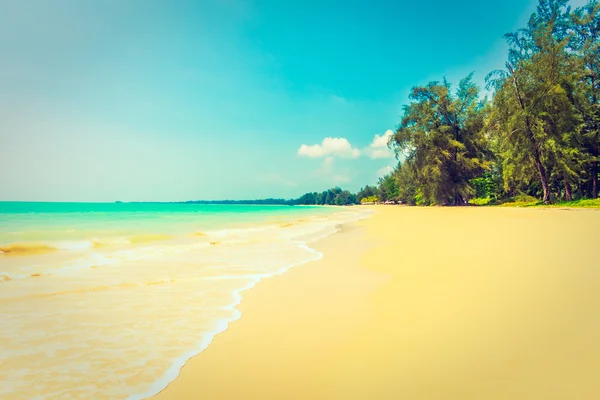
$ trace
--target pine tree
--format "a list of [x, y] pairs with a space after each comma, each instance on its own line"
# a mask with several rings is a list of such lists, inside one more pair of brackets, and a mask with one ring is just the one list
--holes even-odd
[[410, 98], [412, 102], [404, 108], [403, 118], [391, 142], [398, 152], [407, 153], [407, 160], [414, 172], [414, 177], [418, 191], [424, 198], [426, 202], [438, 204], [464, 204], [474, 193], [470, 180], [490, 167], [490, 163], [484, 159], [485, 141], [482, 134], [483, 124], [484, 102], [480, 101], [478, 88], [473, 83], [470, 75], [459, 83], [456, 93], [452, 93], [450, 85], [447, 81], [430, 83], [426, 86], [413, 88]]
[[487, 78], [488, 84], [496, 89], [494, 100], [494, 126], [500, 137], [500, 146], [506, 174], [505, 182], [516, 177], [527, 177], [530, 168], [536, 171], [542, 188], [544, 204], [551, 201], [551, 178], [558, 176], [564, 181], [565, 192], [570, 199], [570, 182], [578, 176], [577, 165], [583, 161], [577, 146], [578, 120], [573, 98], [576, 87], [576, 59], [566, 50], [570, 40], [568, 25], [570, 10], [566, 0], [541, 0], [536, 13], [532, 15], [526, 28], [505, 36], [510, 46], [509, 57], [505, 70], [491, 72]]

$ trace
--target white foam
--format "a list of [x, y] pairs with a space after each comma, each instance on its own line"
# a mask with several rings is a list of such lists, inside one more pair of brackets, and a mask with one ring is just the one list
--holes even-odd
[[[110, 339], [103, 358], [123, 357], [128, 360], [127, 366], [117, 376], [111, 375], [111, 370], [92, 368], [104, 368], [100, 358], [88, 358], [85, 352], [78, 352], [49, 367], [58, 368], [69, 366], [78, 393], [94, 393], [115, 398], [143, 399], [160, 392], [179, 375], [179, 371], [189, 359], [205, 350], [218, 334], [227, 330], [230, 323], [239, 319], [241, 314], [237, 307], [241, 301], [243, 292], [250, 289], [263, 279], [286, 272], [292, 268], [322, 258], [323, 254], [310, 247], [311, 244], [338, 231], [340, 224], [364, 218], [367, 214], [362, 210], [355, 212], [339, 212], [327, 218], [307, 218], [301, 222], [283, 225], [270, 223], [259, 227], [228, 229], [212, 232], [205, 237], [188, 234], [168, 242], [112, 247], [100, 247], [84, 252], [56, 252], [45, 258], [57, 261], [54, 265], [29, 265], [18, 272], [45, 272], [64, 275], [54, 281], [44, 274], [21, 283], [11, 282], [9, 293], [25, 296], [25, 292], [35, 295], [53, 294], [48, 303], [53, 305], [50, 314], [41, 312], [34, 302], [16, 302], [13, 317], [12, 329], [5, 332], [6, 337], [23, 331], [17, 323], [26, 322], [21, 316], [40, 314], [39, 318], [52, 318], [52, 312], [68, 313], [73, 322], [81, 321], [80, 315], [87, 315], [87, 306], [93, 303], [96, 308], [89, 320], [97, 324], [69, 332], [85, 332], [81, 337], [88, 340], [108, 329]], [[165, 309], [165, 318], [176, 325], [148, 326], [141, 339], [152, 343], [155, 334], [164, 339], [161, 345], [150, 352], [146, 345], [130, 334], [137, 329], [133, 323], [112, 333], [111, 322], [104, 323], [103, 310], [119, 310], [121, 300], [131, 301], [135, 304], [146, 304], [149, 313], [167, 303], [152, 300], [159, 298], [169, 298], [172, 290], [176, 290], [186, 307], [170, 312]], [[142, 386], [134, 386], [113, 380], [111, 384], [96, 386], [105, 372], [114, 380], [140, 374]], [[29, 335], [24, 338], [20, 336], [18, 352], [35, 351], [26, 344], [35, 338]], [[82, 368], [99, 376], [93, 381], [77, 380]], [[63, 294], [86, 292], [88, 288], [91, 294], [77, 295], [68, 300]], [[75, 343], [69, 341], [69, 349], [86, 344], [74, 338]], [[67, 243], [66, 248], [79, 249], [81, 244]], [[14, 388], [27, 386], [27, 381], [20, 381]], [[17, 276], [10, 268], [2, 268], [10, 272], [10, 279]], [[161, 319], [140, 319], [160, 324]], [[158, 297], [145, 298], [150, 293]], [[179, 336], [181, 341], [169, 339]], [[101, 267], [88, 272], [90, 267]], [[111, 353], [111, 349], [117, 350], [121, 353]], [[119, 340], [120, 331], [124, 340]], [[48, 346], [55, 342], [49, 339]], [[75, 306], [72, 311], [68, 303]]]
[[[286, 266], [274, 273], [270, 273], [241, 276], [228, 275], [230, 276], [208, 277], [203, 279], [229, 279], [252, 278], [252, 281], [244, 287], [234, 290], [233, 293], [235, 300], [224, 309], [233, 311], [233, 317], [218, 321], [216, 328], [209, 332], [203, 334], [196, 348], [187, 352], [175, 359], [167, 371], [144, 392], [129, 396], [126, 400], [140, 400], [148, 398], [159, 393], [178, 377], [181, 370], [188, 360], [204, 351], [212, 342], [217, 335], [227, 330], [231, 323], [241, 318], [241, 312], [236, 308], [240, 303], [242, 299], [241, 293], [252, 288], [263, 279], [276, 275], [284, 274], [292, 268], [317, 260], [322, 259], [323, 255], [322, 253], [308, 246], [308, 243], [313, 243], [339, 231], [337, 227], [307, 241], [293, 241], [298, 247], [313, 254], [313, 257]], [[346, 213], [357, 217], [352, 220], [354, 221], [366, 218], [371, 212], [363, 214]], [[351, 222], [349, 221], [336, 221], [336, 225], [343, 222]]]
[[76, 241], [72, 242], [57, 242], [50, 245], [58, 250], [84, 250], [92, 248], [95, 245], [90, 241]]

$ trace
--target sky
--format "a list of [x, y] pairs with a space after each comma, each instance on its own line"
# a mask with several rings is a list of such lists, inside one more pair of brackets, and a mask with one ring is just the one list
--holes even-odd
[[[0, 200], [51, 201], [170, 201], [208, 199], [290, 198], [336, 186], [354, 191], [375, 182], [398, 162], [385, 143], [398, 123], [412, 87], [447, 77], [453, 83], [472, 72], [479, 86], [488, 72], [503, 66], [507, 52], [502, 36], [523, 26], [535, 8], [536, 0], [460, 1], [433, 0], [341, 1], [143, 0], [0, 0]], [[574, 6], [586, 1], [572, 0]]]

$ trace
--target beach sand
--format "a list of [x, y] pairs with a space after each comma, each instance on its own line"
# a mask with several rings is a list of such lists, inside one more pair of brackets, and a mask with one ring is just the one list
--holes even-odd
[[231, 324], [229, 330], [217, 336], [208, 349], [188, 362], [177, 379], [155, 399], [589, 399], [600, 397], [600, 263], [599, 259], [600, 215], [598, 211], [484, 208], [420, 208], [375, 206], [376, 214], [368, 219], [351, 225], [311, 246], [324, 253], [323, 259], [292, 269], [288, 273], [261, 281], [255, 288], [243, 293], [242, 318]]

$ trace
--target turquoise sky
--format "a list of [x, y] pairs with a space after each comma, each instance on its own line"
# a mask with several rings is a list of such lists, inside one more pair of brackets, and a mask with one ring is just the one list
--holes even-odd
[[501, 35], [522, 26], [537, 2], [524, 0], [404, 1], [249, 1], [227, 0], [168, 1], [136, 0], [92, 1], [0, 0], [0, 200], [107, 201], [290, 197], [338, 185], [353, 191], [373, 181], [396, 162], [385, 149], [385, 133], [399, 122], [400, 111], [412, 86], [445, 77], [454, 82], [472, 71], [480, 84], [488, 71], [502, 66], [507, 53]]

